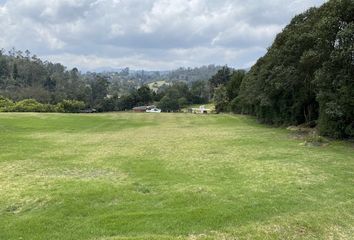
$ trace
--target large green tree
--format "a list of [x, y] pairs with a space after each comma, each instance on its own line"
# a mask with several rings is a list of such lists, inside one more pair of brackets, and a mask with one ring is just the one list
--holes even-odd
[[318, 127], [321, 133], [328, 136], [341, 138], [354, 136], [353, 126], [354, 118], [354, 85], [354, 62], [353, 58], [354, 52], [354, 33], [353, 29], [354, 15], [354, 0], [330, 0], [319, 8], [313, 8], [295, 17], [287, 27], [277, 37], [265, 56], [259, 59], [246, 76], [242, 82], [238, 96], [234, 102], [236, 108], [242, 112], [256, 115], [259, 119], [267, 123], [284, 124], [301, 124], [305, 123], [312, 125], [318, 123]]
[[212, 95], [214, 94], [214, 89], [218, 87], [226, 84], [230, 81], [231, 77], [231, 70], [229, 67], [225, 66], [217, 72], [209, 81]]

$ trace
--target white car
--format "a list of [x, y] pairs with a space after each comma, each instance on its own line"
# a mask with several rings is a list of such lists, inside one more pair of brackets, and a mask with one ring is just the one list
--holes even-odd
[[161, 109], [155, 108], [151, 108], [153, 109], [147, 109], [146, 112], [149, 113], [161, 113]]

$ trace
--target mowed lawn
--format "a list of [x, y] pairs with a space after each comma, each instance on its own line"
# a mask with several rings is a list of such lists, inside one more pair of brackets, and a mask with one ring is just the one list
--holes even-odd
[[122, 239], [354, 239], [354, 143], [342, 142], [331, 142], [329, 146], [317, 147], [303, 146], [301, 140], [294, 139], [288, 130], [261, 125], [249, 117], [233, 115], [151, 114], [116, 113], [84, 115], [68, 114], [1, 113], [0, 118], [0, 239], [32, 240], [65, 239], [115, 240]]

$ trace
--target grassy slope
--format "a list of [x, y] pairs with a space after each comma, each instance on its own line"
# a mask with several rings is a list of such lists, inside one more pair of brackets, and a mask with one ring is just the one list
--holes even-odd
[[349, 239], [354, 237], [354, 148], [348, 144], [337, 142], [320, 148], [300, 146], [300, 141], [289, 138], [289, 132], [260, 125], [250, 118], [230, 115], [144, 114], [119, 114], [76, 115], [46, 114], [0, 114], [0, 239], [209, 239]]
[[156, 91], [162, 86], [165, 84], [166, 85], [170, 85], [170, 83], [163, 80], [162, 81], [158, 81], [152, 82], [146, 85], [150, 86], [148, 87], [154, 91]]

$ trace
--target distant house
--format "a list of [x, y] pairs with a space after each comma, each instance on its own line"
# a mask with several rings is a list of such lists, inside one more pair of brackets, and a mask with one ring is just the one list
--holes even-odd
[[190, 113], [201, 114], [206, 114], [211, 113], [211, 109], [208, 109], [204, 107], [206, 106], [201, 106], [198, 108], [192, 108], [188, 110]]

